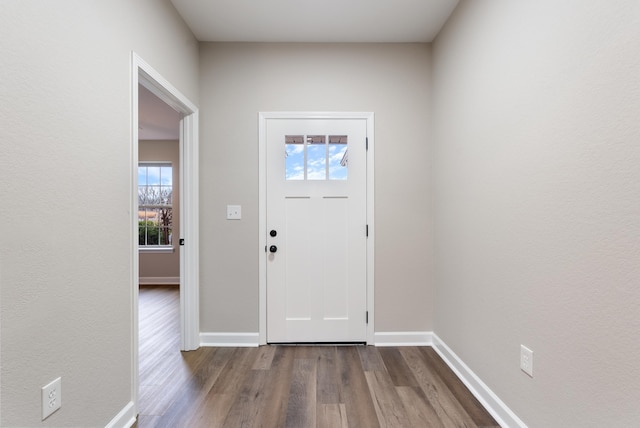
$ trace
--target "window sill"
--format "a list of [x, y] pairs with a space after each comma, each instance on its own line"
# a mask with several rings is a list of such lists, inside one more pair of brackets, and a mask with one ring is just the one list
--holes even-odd
[[174, 253], [175, 250], [173, 246], [168, 246], [148, 247], [140, 246], [139, 249], [139, 253]]

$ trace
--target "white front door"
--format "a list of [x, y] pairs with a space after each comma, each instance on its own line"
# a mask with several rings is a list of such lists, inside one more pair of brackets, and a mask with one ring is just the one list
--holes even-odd
[[267, 119], [266, 124], [266, 197], [267, 341], [271, 343], [284, 342], [366, 342], [367, 272], [366, 180], [367, 176], [366, 148], [367, 124], [365, 119]]

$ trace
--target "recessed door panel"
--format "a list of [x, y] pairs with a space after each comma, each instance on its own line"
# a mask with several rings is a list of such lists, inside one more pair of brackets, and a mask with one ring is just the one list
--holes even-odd
[[321, 285], [323, 306], [322, 318], [326, 320], [348, 320], [349, 316], [348, 306], [349, 302], [348, 287], [349, 283], [348, 270], [348, 264], [344, 261], [349, 260], [348, 207], [348, 197], [326, 197], [322, 199], [323, 205], [322, 221], [324, 222], [323, 232], [323, 280]]

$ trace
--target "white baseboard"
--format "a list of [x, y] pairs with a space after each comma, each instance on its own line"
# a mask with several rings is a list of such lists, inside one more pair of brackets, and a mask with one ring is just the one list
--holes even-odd
[[502, 428], [514, 427], [527, 428], [526, 424], [516, 416], [496, 394], [492, 392], [486, 384], [436, 335], [432, 334], [433, 344], [431, 345], [444, 361], [471, 392], [494, 418]]
[[139, 277], [139, 284], [142, 285], [180, 285], [180, 277]]
[[136, 421], [135, 407], [133, 402], [129, 402], [106, 426], [105, 428], [128, 428], [132, 426]]
[[224, 333], [202, 332], [200, 334], [200, 346], [209, 347], [259, 347], [259, 333]]
[[431, 346], [433, 342], [433, 332], [374, 332], [374, 345], [382, 347], [385, 346]]

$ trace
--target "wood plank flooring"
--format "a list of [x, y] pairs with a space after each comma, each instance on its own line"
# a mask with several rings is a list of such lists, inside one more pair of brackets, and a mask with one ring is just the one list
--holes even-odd
[[431, 347], [311, 346], [264, 346], [257, 348], [207, 348], [181, 353], [179, 349], [179, 292], [177, 286], [145, 286], [140, 288], [140, 375], [139, 416], [135, 427], [292, 427], [296, 428], [317, 427], [345, 428], [372, 427], [499, 427], [497, 423], [471, 394]]

